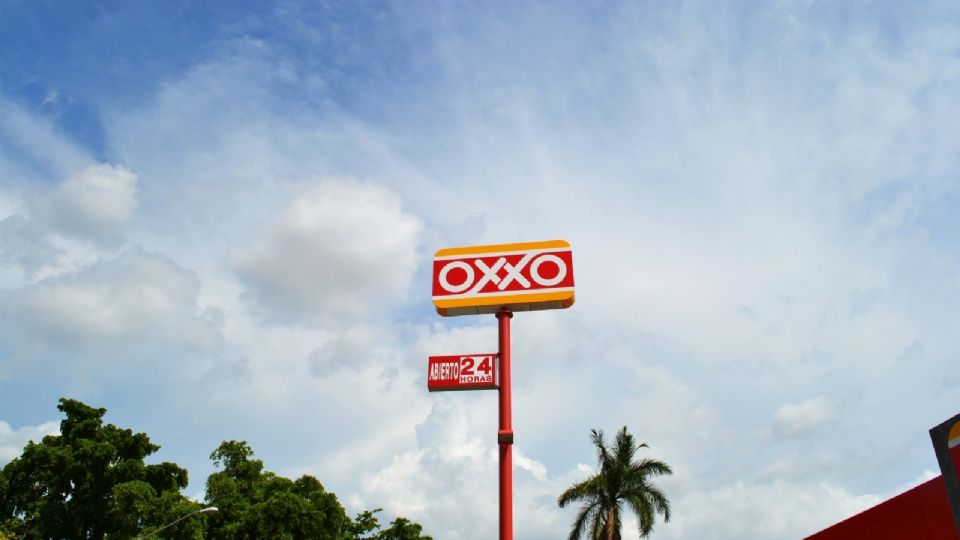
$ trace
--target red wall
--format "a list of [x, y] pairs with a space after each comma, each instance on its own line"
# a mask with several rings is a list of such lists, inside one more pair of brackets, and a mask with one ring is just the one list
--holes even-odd
[[808, 537], [807, 540], [856, 540], [860, 539], [885, 540], [960, 540], [949, 505], [943, 478], [939, 476], [912, 489]]

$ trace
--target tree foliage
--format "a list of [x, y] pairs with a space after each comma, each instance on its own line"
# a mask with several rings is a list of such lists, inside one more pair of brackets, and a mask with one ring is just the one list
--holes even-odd
[[421, 536], [422, 527], [403, 518], [398, 518], [382, 531], [375, 515], [381, 509], [361, 512], [355, 520], [351, 520], [335, 495], [325, 490], [320, 481], [307, 474], [294, 481], [265, 470], [261, 460], [253, 459], [254, 452], [245, 441], [224, 441], [210, 456], [216, 466], [223, 469], [210, 475], [207, 480], [206, 503], [221, 510], [209, 519], [208, 539], [233, 540], [264, 538], [278, 539], [359, 540], [432, 540], [427, 536]]
[[245, 442], [225, 441], [209, 456], [222, 471], [211, 474], [207, 480], [206, 503], [218, 507], [219, 513], [210, 517], [208, 538], [230, 540], [261, 538], [290, 539], [313, 538], [323, 540], [351, 539], [352, 522], [334, 494], [326, 491], [321, 483], [314, 477], [305, 475], [294, 481], [263, 470], [263, 461], [252, 459], [253, 451]]
[[[102, 423], [106, 409], [90, 407], [78, 401], [61, 398], [58, 408], [65, 416], [60, 425], [60, 435], [45, 436], [40, 443], [29, 442], [21, 455], [6, 465], [0, 474], [0, 522], [7, 532], [21, 538], [57, 538], [100, 539], [107, 535], [134, 536], [145, 527], [160, 524], [186, 510], [200, 507], [179, 494], [188, 482], [187, 471], [173, 463], [145, 464], [143, 459], [160, 449], [144, 434]], [[186, 527], [183, 532], [186, 538], [195, 537], [199, 530]]]
[[423, 536], [421, 525], [411, 522], [405, 518], [401, 517], [396, 518], [386, 529], [380, 530], [380, 524], [375, 514], [383, 510], [379, 508], [374, 510], [361, 512], [356, 518], [352, 532], [352, 537], [361, 540], [432, 540], [431, 536]]
[[21, 455], [0, 469], [0, 540], [9, 538], [36, 539], [63, 538], [77, 539], [130, 538], [158, 533], [156, 538], [236, 540], [256, 539], [377, 540], [433, 540], [422, 534], [422, 526], [399, 516], [387, 527], [382, 529], [375, 514], [381, 509], [362, 512], [352, 521], [334, 493], [327, 491], [318, 479], [307, 474], [294, 481], [265, 470], [246, 441], [224, 441], [210, 456], [218, 470], [207, 478], [205, 505], [218, 507], [218, 513], [193, 516], [202, 506], [181, 495], [188, 482], [187, 471], [173, 463], [145, 464], [143, 460], [160, 449], [143, 434], [102, 422], [106, 411], [64, 397], [57, 408], [65, 415], [58, 435], [44, 437], [39, 443], [29, 442]]
[[663, 492], [652, 483], [652, 477], [672, 474], [671, 468], [661, 461], [650, 459], [633, 460], [637, 449], [646, 448], [646, 444], [637, 445], [625, 426], [617, 433], [614, 443], [607, 447], [601, 430], [591, 430], [591, 439], [597, 451], [599, 472], [587, 479], [572, 486], [562, 493], [558, 499], [559, 506], [563, 507], [572, 502], [583, 502], [572, 525], [569, 540], [577, 540], [587, 533], [588, 539], [621, 540], [622, 510], [625, 504], [638, 518], [640, 537], [647, 537], [652, 530], [656, 515], [661, 514], [666, 522], [670, 520], [670, 504]]
[[375, 537], [376, 540], [432, 540], [431, 536], [422, 536], [422, 526], [416, 523], [411, 522], [404, 517], [398, 517], [392, 522], [388, 528], [381, 531]]

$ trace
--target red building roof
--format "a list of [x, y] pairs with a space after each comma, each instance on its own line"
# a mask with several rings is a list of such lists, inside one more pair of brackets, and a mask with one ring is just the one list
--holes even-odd
[[943, 478], [937, 477], [817, 533], [810, 536], [805, 540], [960, 540], [952, 515]]

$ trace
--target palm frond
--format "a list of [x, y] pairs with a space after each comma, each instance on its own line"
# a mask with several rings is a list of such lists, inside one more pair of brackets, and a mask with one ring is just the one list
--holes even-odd
[[665, 522], [670, 522], [671, 510], [670, 502], [662, 491], [658, 488], [651, 485], [646, 489], [646, 496], [651, 502], [656, 511], [662, 515]]
[[657, 513], [661, 514], [665, 522], [670, 520], [671, 510], [669, 501], [663, 492], [651, 483], [650, 478], [672, 474], [672, 470], [666, 463], [653, 459], [635, 460], [637, 450], [648, 447], [645, 443], [638, 444], [625, 426], [617, 432], [613, 442], [608, 446], [602, 430], [591, 430], [591, 440], [596, 449], [599, 471], [589, 478], [572, 486], [563, 492], [558, 499], [558, 506], [563, 507], [574, 501], [586, 501], [585, 505], [580, 508], [571, 530], [569, 540], [580, 540], [585, 533], [591, 540], [620, 540], [622, 527], [622, 509], [624, 502], [638, 518], [641, 538], [651, 534]]
[[641, 538], [647, 536], [652, 529], [655, 517], [654, 510], [649, 500], [641, 492], [634, 492], [624, 498], [638, 520], [638, 527]]
[[596, 540], [601, 540], [604, 529], [605, 519], [603, 508], [598, 510], [600, 511], [594, 513], [591, 521], [590, 534], [591, 539]]
[[572, 502], [591, 499], [601, 500], [603, 492], [601, 479], [599, 475], [595, 475], [587, 479], [572, 486], [563, 492], [558, 498], [558, 506], [563, 507]]
[[584, 527], [586, 523], [591, 516], [591, 513], [595, 513], [598, 511], [599, 503], [595, 501], [581, 507], [574, 522], [570, 535], [568, 536], [568, 540], [579, 540], [582, 536]]
[[631, 464], [631, 472], [634, 474], [638, 474], [645, 478], [648, 476], [657, 476], [672, 475], [673, 471], [666, 463], [658, 460], [646, 458], [638, 462]]
[[614, 453], [618, 462], [624, 465], [628, 465], [632, 462], [636, 447], [633, 436], [627, 430], [625, 425], [621, 430], [617, 432], [614, 444]]
[[591, 430], [591, 440], [596, 447], [598, 464], [599, 464], [601, 471], [609, 467], [611, 459], [604, 440], [604, 435], [602, 430], [595, 430]]

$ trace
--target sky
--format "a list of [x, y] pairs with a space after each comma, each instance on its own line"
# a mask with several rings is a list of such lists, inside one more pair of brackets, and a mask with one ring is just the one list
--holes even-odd
[[[197, 2], [0, 0], [0, 466], [17, 456], [26, 442], [58, 431], [57, 399], [67, 396], [108, 410], [105, 421], [147, 433], [162, 449], [151, 458], [189, 468], [188, 496], [201, 498], [212, 452], [223, 439], [246, 440], [272, 472], [315, 475], [353, 513], [382, 506], [385, 517], [406, 516], [442, 540], [492, 539], [497, 531], [496, 392], [428, 393], [427, 356], [496, 351], [494, 316], [439, 317], [430, 302], [432, 253], [446, 247], [562, 239], [573, 246], [577, 302], [570, 310], [518, 313], [513, 320], [514, 517], [517, 538], [544, 540], [567, 536], [576, 508], [558, 509], [557, 495], [596, 470], [589, 430], [625, 427], [648, 446], [638, 456], [664, 460], [675, 473], [657, 482], [672, 501], [673, 519], [654, 528], [653, 539], [793, 539], [809, 535], [939, 473], [927, 430], [960, 411], [957, 316], [960, 297], [960, 11], [955, 2], [682, 1], [678, 2]], [[625, 538], [636, 538], [635, 521], [626, 521]]]

